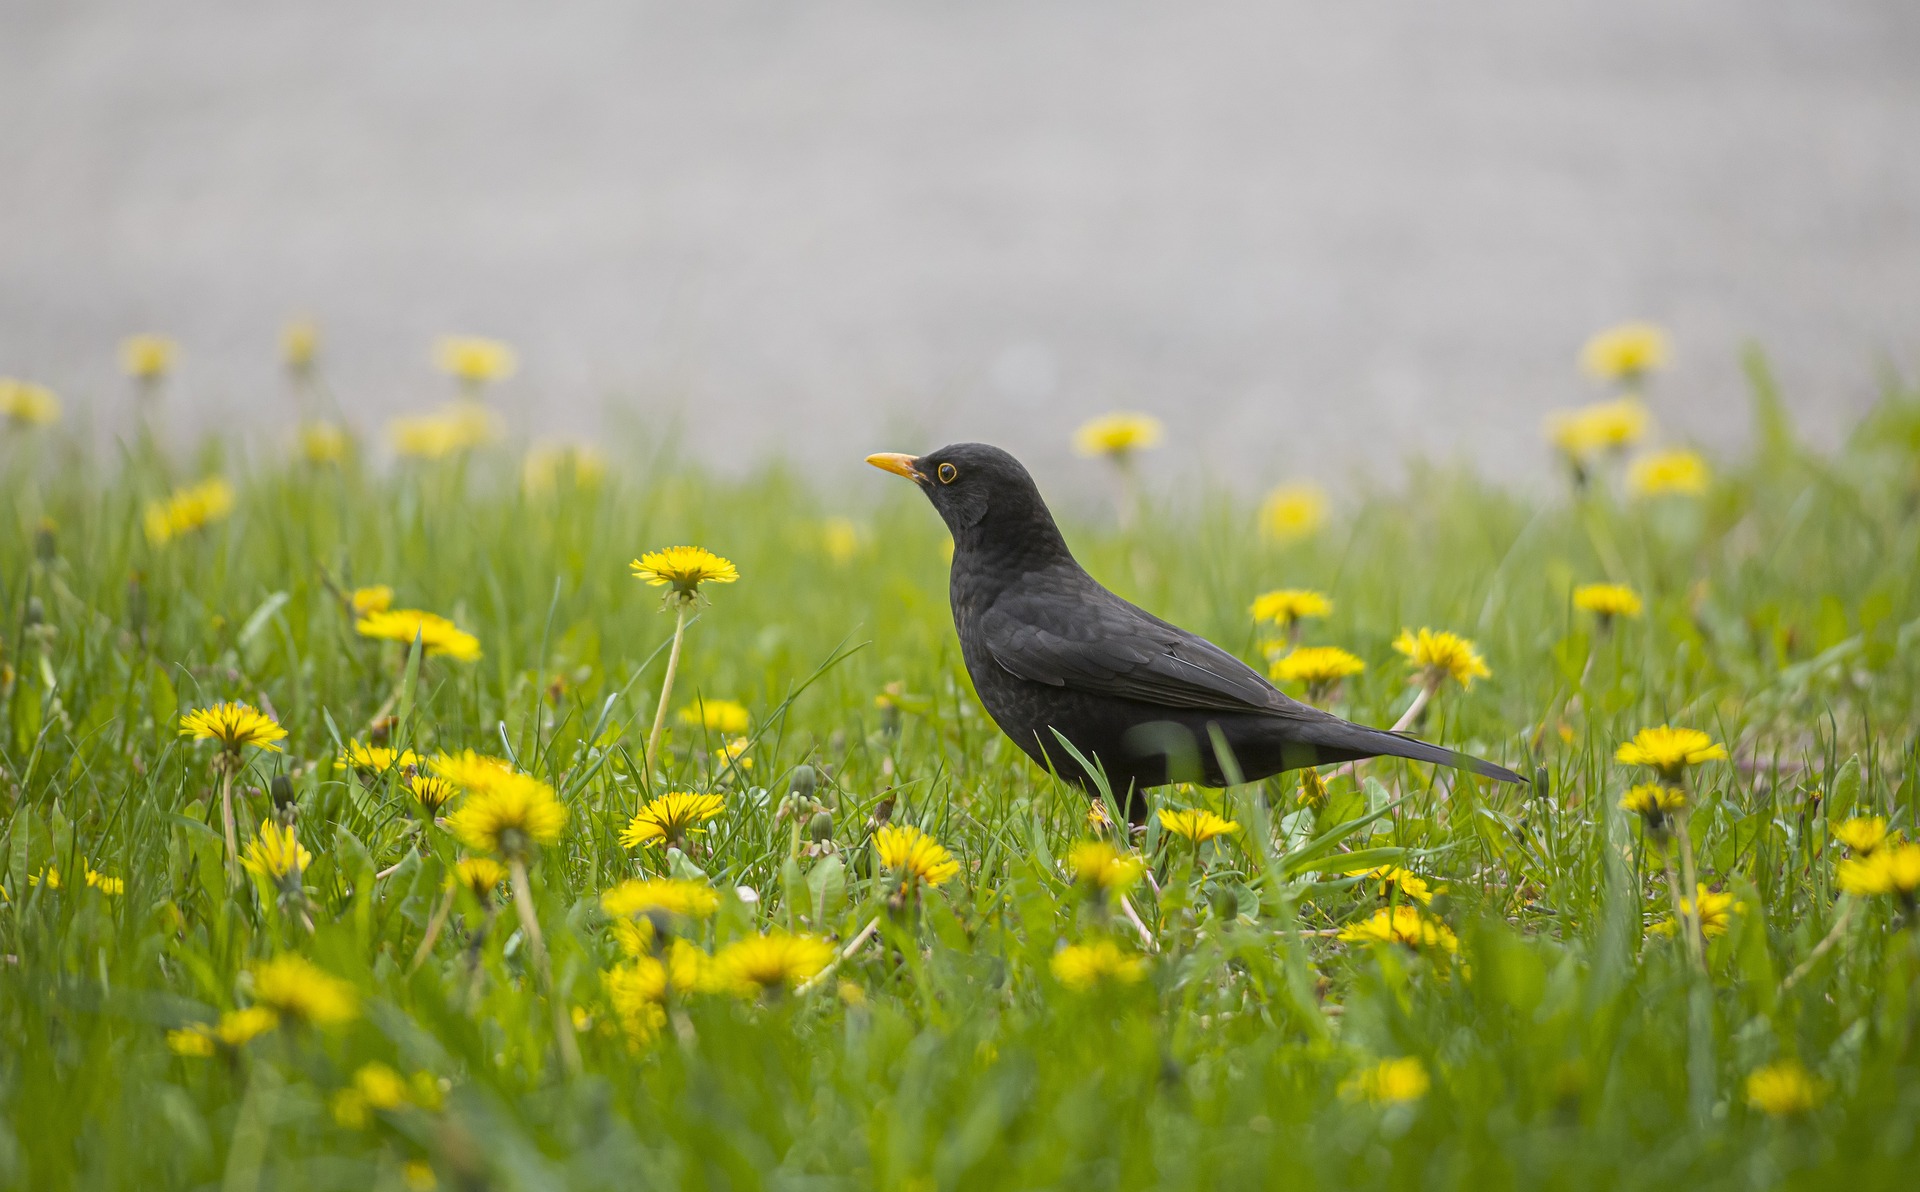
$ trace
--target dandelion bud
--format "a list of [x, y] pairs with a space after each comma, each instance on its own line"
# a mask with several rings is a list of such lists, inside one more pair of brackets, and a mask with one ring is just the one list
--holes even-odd
[[1229, 886], [1215, 885], [1207, 894], [1214, 914], [1221, 921], [1230, 922], [1238, 918], [1239, 911], [1239, 898], [1237, 892]]
[[269, 784], [269, 794], [276, 809], [283, 812], [289, 811], [293, 807], [296, 797], [291, 779], [285, 773], [273, 777]]
[[831, 813], [823, 809], [815, 813], [808, 822], [807, 829], [807, 834], [810, 840], [817, 842], [824, 842], [832, 838], [834, 828], [833, 819]]
[[26, 604], [24, 624], [26, 628], [30, 629], [45, 622], [44, 606], [39, 596], [29, 598]]
[[50, 520], [43, 519], [37, 526], [34, 536], [35, 557], [43, 564], [51, 564], [57, 557], [56, 525]]
[[811, 765], [801, 764], [793, 770], [790, 781], [790, 793], [798, 799], [812, 799], [817, 787], [818, 779], [817, 773]]

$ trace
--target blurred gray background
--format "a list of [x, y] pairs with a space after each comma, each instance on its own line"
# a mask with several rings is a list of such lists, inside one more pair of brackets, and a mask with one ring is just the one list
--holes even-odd
[[1478, 4], [1079, 0], [484, 3], [9, 0], [0, 10], [0, 372], [43, 378], [107, 428], [128, 398], [113, 353], [126, 332], [165, 330], [187, 353], [172, 399], [201, 426], [223, 420], [272, 430], [291, 416], [276, 362], [278, 327], [303, 312], [325, 327], [328, 377], [363, 425], [447, 395], [428, 358], [436, 334], [467, 330], [510, 340], [523, 364], [500, 398], [530, 433], [595, 433], [627, 409], [656, 424], [677, 417], [693, 450], [734, 467], [788, 451], [821, 476], [853, 476], [870, 449], [923, 449], [956, 436], [995, 439], [1070, 480], [1067, 437], [1083, 416], [1119, 407], [1155, 411], [1173, 426], [1155, 469], [1262, 483], [1309, 474], [1333, 481], [1412, 451], [1541, 476], [1541, 415], [1594, 393], [1573, 360], [1591, 330], [1630, 317], [1670, 326], [1679, 356], [1652, 395], [1665, 434], [1730, 448], [1746, 433], [1740, 345], [1765, 344], [1804, 427], [1829, 440], [1874, 399], [1882, 372], [1920, 359], [1920, 5], [1910, 0], [1482, 0]]

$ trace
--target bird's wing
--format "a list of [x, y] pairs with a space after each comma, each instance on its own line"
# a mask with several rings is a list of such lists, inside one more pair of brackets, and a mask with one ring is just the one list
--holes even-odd
[[979, 617], [978, 628], [985, 649], [1002, 668], [1022, 679], [1063, 688], [1179, 708], [1287, 714], [1298, 706], [1238, 659], [1204, 639], [1154, 617], [1098, 587], [1065, 601], [1052, 592], [1004, 593]]

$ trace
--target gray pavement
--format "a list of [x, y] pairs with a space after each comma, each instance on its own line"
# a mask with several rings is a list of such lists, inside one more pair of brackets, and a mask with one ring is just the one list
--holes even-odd
[[511, 340], [525, 365], [501, 395], [524, 425], [589, 434], [629, 411], [651, 426], [677, 419], [694, 450], [735, 467], [780, 451], [852, 484], [860, 454], [971, 436], [999, 441], [1055, 469], [1080, 418], [1117, 406], [1153, 410], [1175, 425], [1160, 474], [1335, 481], [1410, 450], [1540, 476], [1540, 416], [1591, 392], [1571, 362], [1588, 331], [1633, 316], [1671, 326], [1679, 359], [1653, 395], [1666, 432], [1726, 449], [1745, 433], [1739, 346], [1752, 337], [1772, 352], [1801, 422], [1828, 440], [1873, 400], [1882, 368], [1920, 366], [1920, 6], [1909, 0], [1487, 0], [1471, 5], [1137, 0], [493, 3], [470, 0], [300, 3], [12, 0], [0, 9], [0, 372], [45, 378], [103, 424], [125, 403], [112, 352], [124, 332], [164, 329], [188, 352], [173, 399], [196, 421], [274, 425], [286, 416], [273, 345], [285, 317], [311, 312], [328, 330], [331, 379], [358, 420], [430, 404], [446, 391], [426, 361], [435, 334], [465, 329]]

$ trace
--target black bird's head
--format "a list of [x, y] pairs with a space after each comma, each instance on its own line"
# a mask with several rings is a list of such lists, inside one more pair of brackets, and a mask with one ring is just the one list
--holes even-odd
[[957, 550], [980, 548], [1066, 550], [1050, 513], [1028, 471], [1012, 455], [992, 445], [960, 442], [918, 457], [893, 452], [867, 456], [867, 463], [911, 480], [921, 487], [952, 532]]

